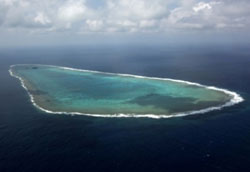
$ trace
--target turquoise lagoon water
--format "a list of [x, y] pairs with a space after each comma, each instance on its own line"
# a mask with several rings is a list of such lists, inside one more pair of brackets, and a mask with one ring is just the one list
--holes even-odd
[[115, 74], [109, 73], [81, 70], [76, 70], [69, 68], [56, 66], [38, 65], [13, 65], [10, 70], [12, 75], [20, 79], [28, 92], [34, 105], [45, 111], [53, 113], [85, 114], [97, 116], [108, 116], [110, 117], [120, 115], [134, 116], [139, 115], [148, 115], [163, 116], [183, 114], [206, 109], [207, 110], [212, 107], [218, 107], [222, 106], [231, 100], [233, 96], [220, 90], [210, 89], [207, 87], [187, 82], [171, 80], [130, 75]]

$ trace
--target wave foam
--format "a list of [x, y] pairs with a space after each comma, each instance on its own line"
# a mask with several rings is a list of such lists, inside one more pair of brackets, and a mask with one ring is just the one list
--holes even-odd
[[[222, 108], [232, 106], [239, 103], [244, 101], [244, 100], [240, 95], [235, 92], [230, 91], [226, 89], [219, 88], [212, 86], [208, 86], [193, 82], [186, 81], [167, 78], [149, 77], [136, 75], [128, 74], [113, 73], [96, 71], [87, 70], [70, 68], [71, 67], [64, 67], [52, 65], [29, 64], [18, 64], [16, 65], [11, 65], [9, 71], [10, 75], [20, 80], [21, 82], [22, 87], [27, 91], [30, 98], [32, 104], [37, 108], [47, 113], [54, 114], [64, 114], [77, 115], [81, 115], [97, 117], [102, 117], [115, 118], [115, 117], [122, 118], [127, 117], [125, 118], [131, 117], [138, 118], [145, 117], [157, 119], [163, 118], [180, 117], [191, 115], [199, 114], [203, 114], [212, 111], [217, 110], [221, 110]], [[55, 67], [67, 70], [86, 72], [99, 73], [104, 74], [115, 75], [139, 78], [170, 81], [188, 84], [189, 85], [193, 85], [201, 87], [212, 90], [220, 91], [231, 96], [232, 97], [229, 101], [222, 105], [218, 106], [209, 107], [201, 110], [190, 111], [186, 112], [177, 113], [169, 115], [159, 114], [161, 115], [151, 114], [121, 114], [123, 113], [115, 114], [88, 114], [77, 112], [67, 112], [51, 111], [43, 108], [36, 104], [36, 103], [33, 96], [28, 90], [23, 79], [12, 72], [11, 68], [15, 66], [21, 66], [23, 65], [35, 65], [42, 66]]]

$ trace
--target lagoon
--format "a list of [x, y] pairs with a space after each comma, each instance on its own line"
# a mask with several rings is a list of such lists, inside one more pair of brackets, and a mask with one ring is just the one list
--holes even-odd
[[101, 117], [140, 117], [163, 118], [175, 117], [208, 112], [212, 110], [218, 110], [226, 106], [231, 106], [244, 100], [236, 93], [228, 90], [199, 84], [186, 81], [163, 78], [148, 77], [135, 75], [111, 73], [78, 69], [56, 66], [33, 64], [23, 64], [21, 65], [12, 65], [10, 69], [10, 74], [20, 80], [23, 86], [27, 91], [34, 106], [48, 113], [61, 114], [68, 114], [85, 115]]

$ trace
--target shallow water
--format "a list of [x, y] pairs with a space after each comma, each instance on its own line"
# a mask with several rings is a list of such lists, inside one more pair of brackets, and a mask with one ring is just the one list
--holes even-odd
[[78, 113], [107, 117], [105, 116], [117, 116], [117, 114], [122, 114], [127, 117], [132, 116], [151, 114], [151, 117], [166, 117], [177, 114], [190, 112], [223, 105], [233, 99], [233, 96], [222, 91], [212, 89], [193, 83], [182, 81], [167, 79], [154, 78], [131, 75], [109, 73], [81, 70], [56, 66], [36, 65], [15, 65], [11, 67], [11, 73], [20, 78], [24, 85], [28, 90], [35, 104], [42, 109], [53, 112]]

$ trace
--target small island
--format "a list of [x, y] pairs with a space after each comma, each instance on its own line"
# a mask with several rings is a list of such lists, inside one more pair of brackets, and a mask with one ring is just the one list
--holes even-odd
[[27, 64], [11, 65], [9, 72], [11, 75], [19, 79], [22, 85], [27, 91], [34, 106], [47, 113], [62, 114], [84, 115], [100, 117], [140, 117], [163, 118], [176, 117], [208, 112], [214, 110], [218, 110], [224, 107], [233, 105], [242, 101], [242, 97], [234, 92], [219, 88], [206, 86], [196, 83], [186, 81], [163, 78], [148, 77], [128, 74], [121, 74], [93, 71], [77, 69], [65, 67], [47, 65]]

